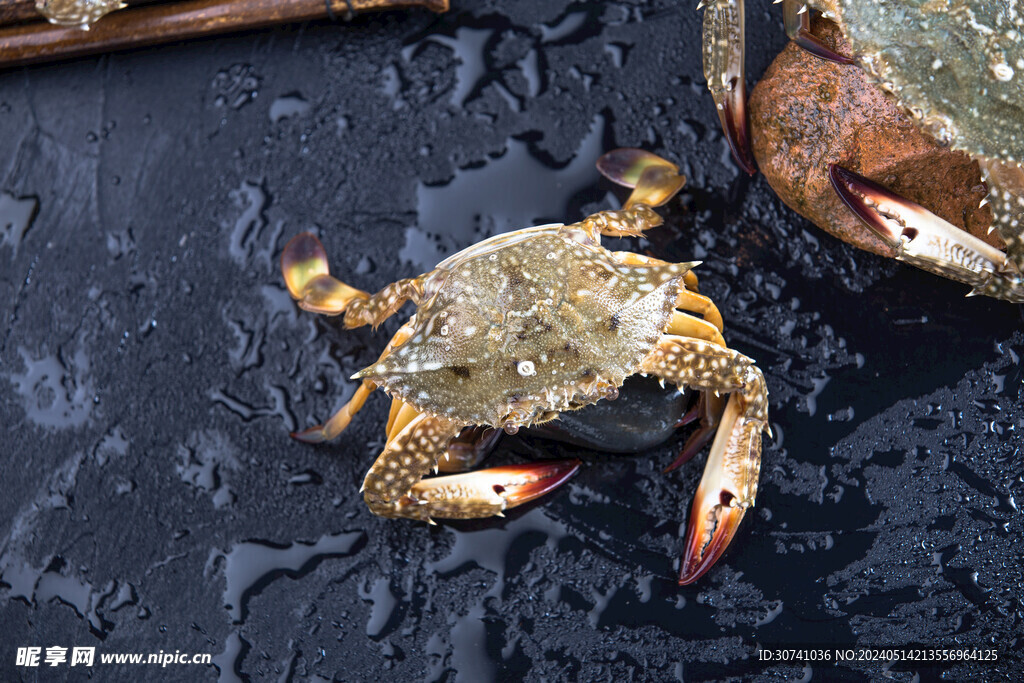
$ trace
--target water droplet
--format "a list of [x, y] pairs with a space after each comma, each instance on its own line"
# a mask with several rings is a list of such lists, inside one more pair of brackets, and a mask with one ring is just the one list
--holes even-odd
[[277, 123], [283, 119], [299, 116], [303, 116], [309, 112], [311, 108], [311, 104], [307, 101], [298, 93], [289, 93], [275, 99], [271, 105], [269, 111], [269, 116], [272, 123]]

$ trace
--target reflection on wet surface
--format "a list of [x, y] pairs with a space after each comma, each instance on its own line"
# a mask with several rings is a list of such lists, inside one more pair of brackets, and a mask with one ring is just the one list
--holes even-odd
[[[20, 170], [0, 177], [0, 297], [5, 324], [0, 340], [1, 453], [6, 454], [0, 554], [0, 618], [13, 643], [94, 645], [109, 650], [214, 652], [216, 668], [200, 675], [227, 680], [719, 679], [753, 675], [868, 680], [883, 668], [758, 663], [757, 645], [998, 647], [999, 664], [886, 665], [895, 680], [963, 679], [1015, 671], [1022, 578], [1014, 544], [1021, 536], [1019, 430], [1023, 429], [1020, 308], [964, 296], [962, 287], [852, 251], [809, 226], [782, 206], [760, 178], [739, 177], [730, 162], [700, 76], [698, 13], [673, 3], [530, 2], [435, 17], [403, 13], [111, 57], [0, 76], [0, 165]], [[774, 439], [766, 440], [759, 498], [721, 564], [692, 588], [675, 585], [682, 531], [704, 458], [662, 475], [690, 433], [685, 429], [637, 455], [621, 456], [523, 434], [503, 439], [492, 462], [580, 456], [585, 466], [563, 490], [503, 519], [427, 526], [373, 518], [362, 505], [358, 484], [381, 446], [388, 402], [374, 397], [343, 437], [319, 448], [297, 444], [286, 435], [336, 411], [354, 391], [349, 375], [373, 361], [403, 316], [373, 332], [295, 311], [276, 263], [285, 239], [305, 229], [319, 232], [345, 281], [370, 290], [418, 272], [485, 236], [533, 223], [574, 220], [619, 201], [592, 168], [601, 151], [623, 145], [647, 147], [681, 162], [689, 184], [648, 239], [615, 244], [673, 260], [701, 259], [701, 287], [722, 309], [729, 343], [758, 360], [769, 381]], [[758, 37], [752, 60], [769, 59], [786, 38], [781, 31]], [[45, 104], [58, 100], [80, 114], [57, 118]]]

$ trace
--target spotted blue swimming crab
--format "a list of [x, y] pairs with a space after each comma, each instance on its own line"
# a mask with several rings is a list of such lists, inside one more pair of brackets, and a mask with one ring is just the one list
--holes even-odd
[[[966, 152], [977, 160], [988, 185], [994, 223], [1007, 247], [1005, 254], [959, 229], [924, 208], [835, 163], [828, 168], [831, 182], [838, 195], [879, 237], [892, 247], [898, 259], [973, 286], [972, 294], [983, 294], [1016, 302], [1024, 301], [1024, 131], [1024, 9], [1014, 0], [813, 0], [809, 5], [839, 25], [853, 48], [854, 56], [838, 55], [809, 32], [808, 5], [800, 0], [782, 0], [786, 31], [793, 41], [821, 58], [844, 63], [857, 63], [927, 131], [943, 144]], [[701, 0], [704, 14], [704, 72], [736, 161], [751, 174], [755, 168], [748, 137], [744, 72], [744, 0]]]
[[618, 150], [603, 156], [598, 166], [608, 178], [635, 189], [621, 210], [603, 211], [571, 225], [553, 224], [519, 230], [489, 238], [444, 260], [432, 272], [395, 282], [372, 296], [330, 276], [324, 246], [309, 232], [293, 237], [282, 253], [282, 270], [289, 291], [303, 310], [344, 317], [344, 327], [377, 326], [409, 300], [418, 308], [392, 338], [376, 362], [352, 376], [362, 382], [349, 402], [323, 424], [292, 435], [308, 443], [338, 437], [377, 386], [392, 398], [385, 446], [361, 485], [365, 503], [377, 516], [419, 519], [488, 517], [533, 499], [558, 487], [577, 470], [578, 460], [500, 467], [468, 473], [423, 478], [442, 463], [446, 470], [458, 469], [472, 459], [449, 458], [450, 445], [471, 426], [491, 426], [511, 433], [605, 399], [613, 399], [626, 378], [638, 372], [707, 393], [709, 406], [720, 393], [729, 393], [691, 511], [679, 582], [693, 583], [722, 555], [755, 496], [760, 465], [761, 432], [767, 429], [767, 392], [763, 375], [751, 359], [725, 346], [721, 318], [712, 301], [696, 291], [695, 263], [670, 263], [631, 252], [610, 252], [600, 245], [601, 236], [637, 236], [663, 222], [653, 208], [667, 202], [685, 183], [676, 166], [641, 150]]

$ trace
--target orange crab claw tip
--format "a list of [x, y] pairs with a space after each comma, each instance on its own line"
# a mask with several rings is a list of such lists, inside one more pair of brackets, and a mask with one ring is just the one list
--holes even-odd
[[503, 493], [507, 503], [507, 508], [518, 506], [540, 497], [558, 488], [574, 475], [582, 463], [577, 459], [570, 459], [501, 467], [484, 470], [478, 474], [494, 478], [496, 492]]
[[314, 444], [321, 443], [325, 441], [323, 426], [317, 426], [301, 431], [293, 432], [289, 433], [291, 437], [301, 442]]
[[[904, 230], [900, 224], [881, 215], [875, 208], [882, 201], [899, 202], [909, 206], [907, 202], [883, 187], [860, 175], [835, 164], [829, 164], [829, 180], [840, 199], [881, 239], [892, 247], [898, 246]], [[907, 235], [911, 238], [915, 235]]]
[[[689, 524], [685, 551], [681, 563], [678, 585], [682, 586], [692, 584], [711, 568], [724, 553], [732, 539], [745, 513], [745, 508], [739, 507], [715, 506], [702, 512], [700, 493], [694, 503]], [[711, 523], [715, 525], [709, 541], [707, 538], [708, 527]]]
[[285, 247], [281, 256], [281, 269], [290, 294], [295, 299], [303, 299], [303, 291], [313, 278], [329, 274], [326, 251], [317, 237], [311, 233], [305, 232], [292, 238]]
[[753, 155], [750, 140], [746, 114], [745, 94], [742, 84], [734, 84], [733, 95], [725, 99], [720, 117], [728, 144], [733, 157], [742, 170], [751, 176], [756, 174], [757, 168]]

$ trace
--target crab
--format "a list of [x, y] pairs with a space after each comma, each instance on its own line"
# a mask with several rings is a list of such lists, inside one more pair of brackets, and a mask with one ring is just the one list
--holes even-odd
[[[1024, 136], [1019, 126], [1024, 117], [1024, 14], [1014, 3], [985, 0], [814, 0], [809, 5], [837, 23], [856, 53], [850, 57], [835, 52], [811, 34], [808, 5], [800, 0], [782, 0], [786, 31], [792, 40], [818, 57], [846, 64], [855, 63], [941, 144], [965, 152], [977, 160], [989, 190], [994, 225], [1006, 246], [1006, 254], [967, 233], [919, 205], [836, 163], [827, 169], [833, 188], [846, 205], [892, 249], [896, 259], [973, 286], [971, 294], [982, 294], [1015, 302], [1024, 302]], [[744, 63], [744, 0], [701, 0], [698, 9], [705, 8], [703, 35], [704, 71], [724, 130], [737, 163], [750, 174], [756, 172], [747, 127]]]
[[90, 26], [109, 13], [127, 7], [126, 3], [122, 0], [35, 0], [35, 7], [50, 23], [60, 26], [76, 27], [88, 31]]
[[[754, 361], [725, 345], [720, 314], [712, 301], [697, 292], [696, 262], [671, 263], [628, 251], [613, 252], [601, 247], [601, 236], [639, 236], [663, 222], [653, 208], [665, 204], [685, 183], [676, 166], [642, 150], [616, 150], [601, 157], [597, 167], [609, 178], [634, 190], [620, 210], [602, 211], [571, 225], [554, 224], [522, 229], [492, 237], [447, 258], [426, 274], [397, 281], [371, 296], [330, 276], [325, 249], [312, 233], [300, 233], [287, 244], [280, 259], [287, 288], [302, 310], [344, 317], [344, 327], [377, 326], [411, 300], [417, 311], [393, 336], [377, 361], [351, 377], [361, 382], [350, 401], [323, 424], [292, 435], [300, 441], [318, 443], [340, 435], [377, 386], [392, 398], [385, 446], [365, 476], [361, 490], [366, 505], [377, 516], [423, 520], [489, 517], [547, 494], [569, 479], [581, 464], [576, 460], [533, 463], [425, 478], [433, 469], [458, 470], [474, 464], [480, 449], [465, 446], [465, 438], [485, 438], [487, 426], [513, 433], [605, 399], [614, 399], [626, 378], [639, 373], [707, 394], [705, 424], [719, 422], [691, 511], [679, 577], [681, 586], [699, 579], [722, 555], [755, 497], [760, 466], [762, 431], [769, 430], [766, 381]], [[720, 415], [716, 396], [729, 394]]]

